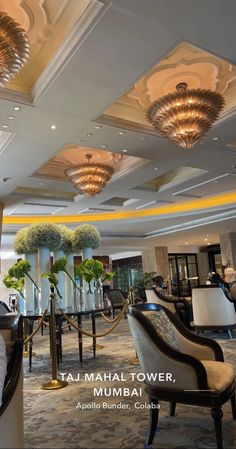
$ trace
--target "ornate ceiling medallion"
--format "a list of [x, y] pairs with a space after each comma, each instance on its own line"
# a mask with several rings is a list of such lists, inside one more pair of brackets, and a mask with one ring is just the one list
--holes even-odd
[[4, 13], [0, 11], [0, 86], [2, 87], [12, 79], [22, 68], [26, 62], [29, 56], [29, 47], [27, 38], [23, 29], [10, 17]]
[[102, 189], [104, 188], [114, 172], [113, 168], [110, 166], [98, 163], [91, 162], [92, 155], [87, 153], [86, 158], [88, 162], [80, 164], [71, 168], [67, 169], [65, 173], [70, 179], [70, 181], [74, 183], [75, 187], [79, 189], [81, 193], [89, 197], [92, 197], [101, 192]]
[[225, 101], [222, 95], [216, 92], [210, 90], [198, 89], [188, 89], [187, 83], [182, 82], [176, 85], [177, 92], [166, 95], [159, 100], [155, 101], [149, 108], [146, 116], [148, 121], [162, 136], [167, 138], [172, 143], [176, 144], [181, 147], [189, 149], [211, 128], [219, 116], [224, 107]]

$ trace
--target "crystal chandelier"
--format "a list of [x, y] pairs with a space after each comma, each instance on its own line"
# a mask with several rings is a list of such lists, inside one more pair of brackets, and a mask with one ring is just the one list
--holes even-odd
[[189, 149], [209, 130], [217, 119], [224, 106], [225, 102], [221, 94], [209, 90], [197, 89], [188, 89], [187, 83], [178, 83], [176, 87], [177, 92], [166, 95], [159, 100], [155, 101], [149, 108], [146, 116], [148, 121], [162, 136], [167, 138], [172, 143], [176, 144], [181, 147]]
[[12, 79], [21, 69], [27, 60], [29, 56], [29, 47], [27, 38], [24, 31], [13, 19], [3, 12], [0, 12], [0, 86], [2, 87]]
[[85, 195], [89, 197], [92, 197], [99, 193], [105, 186], [110, 179], [114, 171], [111, 166], [91, 162], [92, 154], [86, 154], [87, 163], [82, 163], [69, 169], [65, 172], [66, 174], [78, 189]]

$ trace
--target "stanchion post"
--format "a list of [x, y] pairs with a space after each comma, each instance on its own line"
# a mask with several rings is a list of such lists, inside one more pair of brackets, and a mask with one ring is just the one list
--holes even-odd
[[49, 322], [50, 328], [49, 326], [50, 336], [50, 343], [51, 365], [51, 369], [52, 377], [50, 381], [42, 385], [41, 388], [45, 390], [49, 390], [60, 389], [65, 387], [69, 384], [67, 383], [69, 382], [60, 380], [57, 377], [57, 366], [56, 343], [56, 334], [55, 307], [55, 297], [54, 290], [55, 289], [51, 288], [50, 299], [50, 315]]

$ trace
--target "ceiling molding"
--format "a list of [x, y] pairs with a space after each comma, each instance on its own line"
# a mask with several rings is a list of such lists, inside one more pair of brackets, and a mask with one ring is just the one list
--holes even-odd
[[92, 0], [91, 2], [74, 27], [69, 35], [65, 40], [43, 72], [35, 84], [32, 90], [33, 102], [35, 106], [42, 98], [51, 85], [65, 68], [73, 56], [95, 25], [98, 20], [108, 7], [103, 0]]
[[236, 191], [212, 196], [189, 201], [177, 203], [144, 210], [135, 210], [119, 211], [96, 214], [69, 215], [60, 215], [48, 217], [48, 216], [35, 217], [28, 215], [23, 216], [25, 217], [3, 216], [3, 224], [30, 224], [36, 222], [48, 221], [55, 223], [67, 223], [92, 222], [106, 222], [117, 220], [133, 220], [142, 219], [140, 220], [154, 219], [158, 216], [181, 216], [184, 214], [191, 214], [197, 211], [202, 212], [228, 206], [235, 205], [236, 201]]

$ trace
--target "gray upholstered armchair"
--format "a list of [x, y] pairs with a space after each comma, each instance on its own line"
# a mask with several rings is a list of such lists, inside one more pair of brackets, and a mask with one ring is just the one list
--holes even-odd
[[145, 390], [149, 397], [149, 402], [154, 405], [150, 410], [150, 427], [147, 441], [147, 445], [152, 443], [158, 423], [159, 401], [166, 401], [171, 403], [171, 415], [174, 416], [176, 403], [183, 403], [201, 406], [210, 407], [215, 426], [215, 430], [217, 442], [217, 449], [223, 449], [222, 436], [222, 418], [223, 414], [221, 408], [222, 404], [231, 399], [233, 418], [236, 419], [235, 393], [235, 374], [232, 364], [225, 363], [221, 348], [216, 341], [192, 334], [167, 308], [151, 303], [129, 306], [128, 315], [129, 324], [142, 370], [146, 375], [152, 373], [165, 373], [161, 380], [151, 380], [146, 377]]

